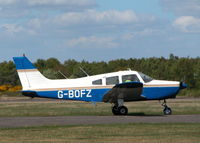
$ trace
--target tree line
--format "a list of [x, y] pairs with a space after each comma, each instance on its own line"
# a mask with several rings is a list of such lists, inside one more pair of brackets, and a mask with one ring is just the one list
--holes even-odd
[[[112, 60], [107, 62], [103, 61], [97, 62], [89, 62], [84, 60], [82, 61], [77, 61], [73, 59], [69, 59], [61, 63], [58, 59], [54, 58], [50, 58], [46, 60], [42, 59], [38, 59], [34, 64], [40, 71], [43, 74], [48, 78], [53, 79], [62, 79], [65, 77], [61, 73], [65, 74], [69, 78], [76, 78], [86, 76], [80, 69], [80, 67], [86, 71], [90, 75], [94, 75], [104, 73], [112, 72], [129, 69], [140, 71], [156, 79], [172, 80], [183, 81], [189, 85], [189, 89], [193, 89], [200, 90], [200, 57], [195, 58], [185, 57], [180, 57], [170, 54], [169, 58], [160, 57], [160, 58], [153, 57], [149, 58], [143, 58], [135, 59], [137, 58], [124, 59], [120, 59]], [[20, 83], [15, 67], [14, 63], [11, 61], [5, 61], [0, 63], [0, 85], [11, 85], [13, 86], [20, 85]]]

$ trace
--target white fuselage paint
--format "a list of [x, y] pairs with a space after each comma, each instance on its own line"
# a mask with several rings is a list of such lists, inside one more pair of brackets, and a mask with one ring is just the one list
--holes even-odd
[[[54, 89], [59, 90], [68, 89], [69, 93], [65, 93], [66, 94], [70, 97], [75, 96], [85, 96], [88, 89], [103, 88], [111, 88], [115, 85], [106, 85], [106, 78], [109, 77], [115, 76], [119, 76], [119, 83], [122, 83], [121, 75], [126, 75], [133, 74], [137, 75], [138, 79], [144, 84], [144, 87], [168, 87], [179, 86], [180, 82], [174, 81], [157, 80], [153, 80], [147, 83], [145, 83], [137, 71], [129, 71], [131, 70], [126, 71], [122, 71], [104, 74], [97, 75], [80, 78], [74, 79], [58, 79], [54, 80], [48, 79], [41, 74], [37, 69], [32, 69], [34, 70], [18, 70], [18, 72], [21, 82], [22, 82], [23, 90], [27, 90], [44, 91], [49, 90], [47, 91], [56, 90]], [[93, 86], [92, 81], [102, 79], [102, 85], [94, 85]], [[57, 97], [61, 97], [65, 94], [60, 92], [58, 92], [59, 96]], [[89, 95], [90, 94], [86, 95], [89, 96]], [[72, 93], [73, 90], [73, 95]]]

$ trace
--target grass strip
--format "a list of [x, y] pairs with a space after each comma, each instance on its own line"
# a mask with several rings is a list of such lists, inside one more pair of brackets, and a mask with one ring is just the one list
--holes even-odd
[[151, 143], [169, 143], [173, 142], [180, 143], [195, 143], [200, 142], [200, 123], [182, 123], [164, 124], [158, 123], [154, 124], [148, 123], [141, 124], [122, 124], [100, 125], [78, 125], [56, 126], [30, 127], [24, 128], [8, 128], [0, 129], [0, 137], [2, 143], [9, 143], [13, 142], [18, 143], [47, 143], [51, 142], [64, 143], [78, 142], [83, 143], [100, 143], [104, 142], [115, 143], [119, 143], [123, 142], [130, 143], [134, 142]]

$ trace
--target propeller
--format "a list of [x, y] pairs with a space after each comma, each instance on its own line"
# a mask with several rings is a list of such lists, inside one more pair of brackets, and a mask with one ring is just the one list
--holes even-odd
[[184, 89], [188, 87], [188, 85], [186, 83], [182, 82], [180, 82], [180, 89]]

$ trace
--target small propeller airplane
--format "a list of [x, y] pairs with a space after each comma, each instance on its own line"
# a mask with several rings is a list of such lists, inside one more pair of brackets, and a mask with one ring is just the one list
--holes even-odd
[[156, 80], [140, 72], [129, 70], [109, 73], [91, 76], [84, 77], [75, 79], [55, 79], [57, 80], [48, 79], [42, 75], [34, 65], [29, 61], [27, 57], [23, 56], [21, 57], [13, 57], [14, 62], [23, 88], [22, 93], [24, 96], [48, 98], [70, 100], [74, 100], [92, 102], [108, 102], [113, 104], [112, 111], [114, 115], [128, 115], [128, 107], [124, 106], [124, 102], [138, 101], [155, 100], [164, 100], [162, 105], [164, 108], [163, 112], [165, 115], [169, 115], [173, 112], [166, 104], [166, 99], [172, 98], [176, 98], [176, 96], [180, 90], [185, 88], [188, 86], [182, 82], [174, 81]]

